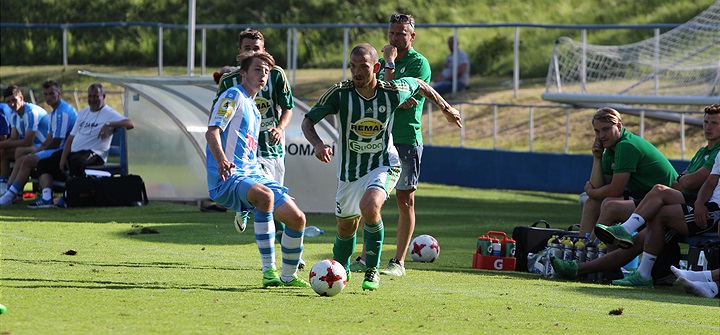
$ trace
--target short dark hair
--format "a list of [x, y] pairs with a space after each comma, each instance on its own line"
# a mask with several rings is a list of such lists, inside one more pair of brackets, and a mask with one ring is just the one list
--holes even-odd
[[240, 48], [242, 43], [242, 39], [247, 39], [260, 40], [264, 42], [264, 37], [260, 31], [253, 29], [248, 28], [239, 33], [237, 41], [237, 47]]
[[409, 25], [412, 30], [414, 30], [415, 24], [414, 18], [410, 15], [408, 14], [396, 13], [390, 15], [390, 23], [396, 23], [405, 24]]
[[720, 104], [713, 104], [715, 105], [711, 105], [704, 108], [704, 112], [707, 114], [720, 114]]
[[105, 91], [103, 85], [100, 83], [93, 83], [88, 87], [88, 91], [93, 89], [97, 89], [100, 93], [105, 93]]
[[379, 57], [377, 51], [375, 47], [368, 43], [361, 43], [353, 48], [351, 52], [351, 55], [361, 56], [368, 55], [370, 56], [372, 61], [377, 62]]
[[11, 85], [4, 90], [3, 94], [3, 98], [5, 98], [19, 94], [23, 94], [22, 93], [18, 85]]
[[55, 87], [58, 91], [60, 90], [60, 86], [59, 85], [56, 81], [52, 80], [49, 80], [44, 83], [43, 82], [42, 88], [44, 89], [48, 89], [52, 87]]
[[264, 52], [241, 52], [237, 57], [238, 64], [240, 65], [240, 69], [247, 71], [252, 63], [253, 58], [258, 58], [267, 64], [272, 69], [275, 65], [275, 61], [272, 55], [268, 53]]

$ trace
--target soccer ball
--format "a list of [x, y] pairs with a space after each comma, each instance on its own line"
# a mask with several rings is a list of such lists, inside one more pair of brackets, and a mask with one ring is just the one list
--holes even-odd
[[440, 251], [439, 244], [435, 238], [429, 235], [421, 235], [412, 240], [411, 246], [411, 256], [414, 262], [434, 262], [439, 255]]
[[347, 275], [344, 267], [337, 261], [330, 259], [325, 259], [315, 264], [312, 268], [309, 275], [310, 283], [315, 292], [322, 296], [332, 297], [338, 294], [343, 290], [347, 283]]

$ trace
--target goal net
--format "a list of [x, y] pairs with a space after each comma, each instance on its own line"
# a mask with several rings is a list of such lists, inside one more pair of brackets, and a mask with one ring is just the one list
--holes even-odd
[[658, 34], [653, 38], [632, 44], [617, 46], [593, 45], [575, 41], [567, 37], [562, 37], [557, 40], [550, 63], [546, 84], [546, 92], [542, 97], [547, 100], [572, 103], [598, 101], [606, 99], [621, 103], [652, 103], [647, 100], [657, 101], [666, 104], [685, 104], [692, 99], [697, 104], [720, 103], [720, 1], [717, 1], [704, 11], [689, 21], [663, 34]]

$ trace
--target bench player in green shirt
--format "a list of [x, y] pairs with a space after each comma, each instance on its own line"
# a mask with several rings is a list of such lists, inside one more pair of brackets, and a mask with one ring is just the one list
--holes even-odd
[[459, 112], [451, 106], [427, 83], [415, 78], [403, 78], [388, 82], [377, 80], [376, 75], [381, 67], [376, 49], [368, 44], [361, 44], [353, 48], [350, 57], [350, 67], [352, 79], [335, 84], [320, 99], [306, 115], [302, 123], [303, 133], [313, 147], [316, 157], [323, 162], [329, 162], [334, 154], [333, 150], [321, 140], [315, 129], [315, 124], [328, 115], [338, 114], [341, 137], [337, 153], [340, 159], [338, 166], [338, 187], [336, 195], [336, 215], [338, 231], [333, 249], [333, 259], [341, 263], [348, 270], [350, 259], [356, 245], [356, 234], [361, 218], [364, 223], [364, 242], [367, 268], [362, 285], [362, 289], [375, 290], [379, 287], [378, 269], [384, 236], [384, 228], [380, 212], [383, 205], [396, 183], [400, 172], [400, 162], [390, 130], [393, 125], [393, 115], [398, 106], [418, 92], [439, 106], [448, 121], [462, 127]]
[[[590, 179], [586, 184], [584, 189], [589, 197], [583, 208], [579, 234], [582, 236], [591, 232], [598, 222], [602, 207], [608, 201], [614, 199], [640, 199], [656, 184], [671, 186], [678, 174], [664, 155], [650, 143], [626, 130], [623, 126], [620, 113], [614, 109], [605, 107], [600, 109], [594, 114], [592, 122], [595, 134], [595, 140], [592, 147], [593, 161]], [[635, 205], [623, 215], [627, 218]]]

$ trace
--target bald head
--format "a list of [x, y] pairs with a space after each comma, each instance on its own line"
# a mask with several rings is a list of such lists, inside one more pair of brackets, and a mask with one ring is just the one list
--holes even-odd
[[376, 63], [379, 59], [377, 51], [373, 46], [367, 43], [362, 43], [353, 48], [351, 52], [351, 57], [354, 56], [358, 56], [363, 57], [366, 55], [370, 56], [370, 60], [374, 63]]

